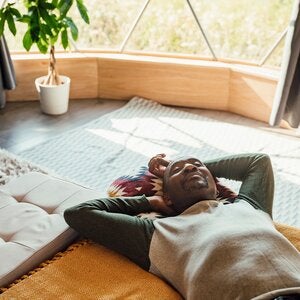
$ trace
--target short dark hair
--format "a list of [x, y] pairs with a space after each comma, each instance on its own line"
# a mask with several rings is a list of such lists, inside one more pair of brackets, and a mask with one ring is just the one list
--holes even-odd
[[170, 169], [174, 162], [176, 162], [176, 160], [172, 160], [174, 161], [170, 161], [170, 162], [166, 168], [164, 172], [163, 179], [162, 189], [163, 191], [163, 195], [168, 194], [167, 183], [166, 185], [167, 179], [167, 178], [169, 175]]

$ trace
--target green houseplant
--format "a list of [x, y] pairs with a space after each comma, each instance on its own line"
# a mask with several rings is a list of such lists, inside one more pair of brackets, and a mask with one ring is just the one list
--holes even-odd
[[28, 52], [35, 43], [40, 52], [44, 54], [48, 52], [50, 53], [49, 65], [48, 70], [48, 75], [38, 78], [35, 82], [40, 98], [42, 111], [49, 114], [61, 114], [66, 112], [68, 108], [70, 79], [65, 76], [60, 76], [57, 71], [55, 55], [55, 44], [60, 41], [64, 49], [69, 48], [69, 37], [76, 41], [78, 37], [78, 29], [70, 15], [70, 10], [76, 3], [79, 13], [84, 21], [89, 25], [89, 18], [87, 9], [82, 0], [23, 0], [22, 2], [25, 13], [15, 7], [15, 3], [8, 3], [0, 9], [0, 37], [3, 33], [6, 25], [12, 34], [16, 36], [17, 30], [16, 22], [21, 22], [27, 24], [27, 29], [23, 37], [23, 46]]

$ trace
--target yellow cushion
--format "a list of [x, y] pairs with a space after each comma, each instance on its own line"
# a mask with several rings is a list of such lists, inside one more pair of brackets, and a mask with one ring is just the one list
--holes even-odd
[[293, 227], [288, 225], [277, 223], [275, 221], [275, 225], [276, 229], [284, 235], [297, 249], [300, 253], [300, 228]]
[[0, 297], [6, 299], [36, 299], [51, 300], [60, 298], [67, 299], [156, 299], [175, 299], [182, 299], [178, 293], [163, 281], [150, 273], [145, 271], [134, 264], [124, 257], [101, 246], [87, 242], [72, 245], [66, 252], [57, 255], [54, 259], [35, 271], [29, 276], [15, 284], [5, 291]]

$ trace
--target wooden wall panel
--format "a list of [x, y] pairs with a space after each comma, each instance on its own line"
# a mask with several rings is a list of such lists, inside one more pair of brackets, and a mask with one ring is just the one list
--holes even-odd
[[[85, 57], [71, 57], [69, 58], [58, 58], [57, 61], [58, 70], [61, 75], [65, 75], [71, 78], [70, 98], [77, 99], [98, 98], [97, 65], [97, 58]], [[15, 90], [7, 92], [7, 101], [37, 100], [38, 96], [34, 82], [36, 78], [47, 74], [48, 64], [48, 59], [40, 58], [35, 58], [33, 59], [15, 59], [14, 64], [17, 80], [17, 87]]]
[[161, 103], [171, 105], [226, 110], [227, 108], [229, 85], [229, 69], [219, 67], [187, 64], [174, 62], [151, 61], [119, 59], [103, 58], [99, 59], [98, 69], [99, 83], [99, 97], [113, 99], [129, 99], [136, 95], [155, 100]]
[[[80, 54], [58, 54], [57, 60], [60, 74], [68, 75], [72, 79], [70, 99], [86, 99], [97, 98], [129, 100], [134, 96], [139, 96], [155, 100], [163, 104], [229, 111], [251, 118], [267, 122], [270, 114], [277, 83], [277, 77], [264, 72], [259, 68], [251, 66], [245, 66], [221, 62], [190, 60], [186, 59], [153, 57], [121, 54], [101, 53]], [[14, 63], [17, 76], [18, 86], [16, 90], [7, 92], [8, 101], [38, 100], [38, 96], [34, 84], [34, 79], [47, 73], [48, 59], [38, 55], [24, 55], [14, 57]]]
[[245, 73], [247, 72], [231, 71], [230, 88], [230, 92], [228, 110], [230, 111], [247, 117], [266, 122], [268, 122], [272, 107], [273, 100], [275, 93], [277, 82], [277, 80], [273, 79], [268, 79], [261, 76], [253, 75]]

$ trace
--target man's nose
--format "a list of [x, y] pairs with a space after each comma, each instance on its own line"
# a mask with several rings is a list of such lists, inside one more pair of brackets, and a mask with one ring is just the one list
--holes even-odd
[[186, 163], [184, 167], [184, 172], [193, 172], [197, 170], [197, 167], [195, 165], [188, 163]]

